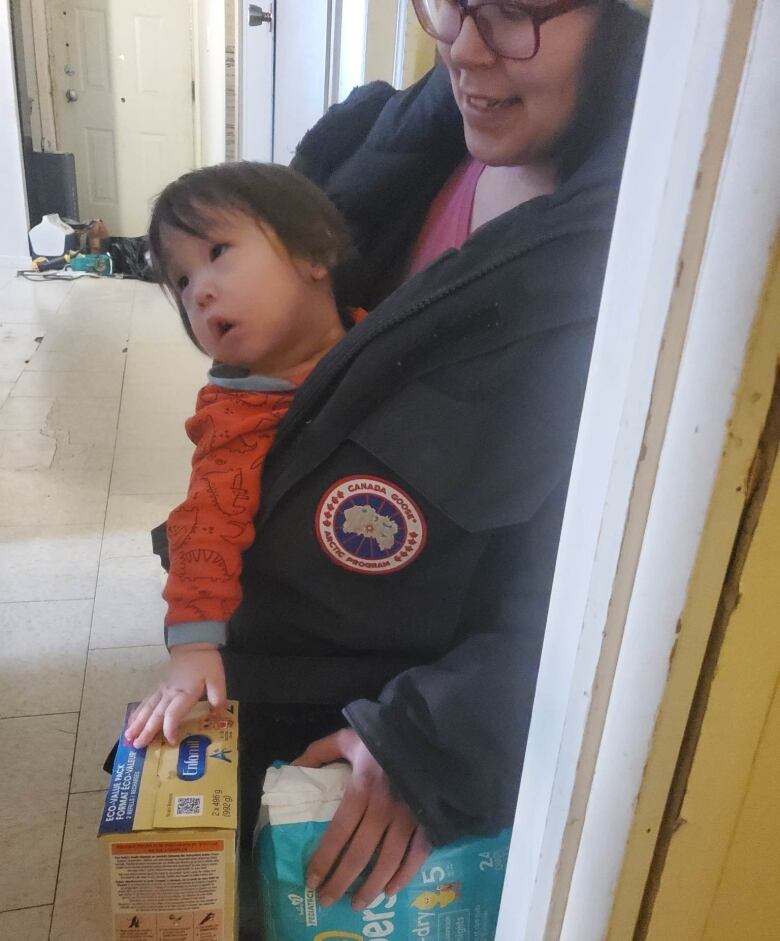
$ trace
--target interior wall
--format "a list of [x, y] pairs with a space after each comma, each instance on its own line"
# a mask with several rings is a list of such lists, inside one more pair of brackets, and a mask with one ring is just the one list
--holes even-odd
[[730, 619], [692, 767], [686, 783], [687, 793], [678, 814], [679, 827], [672, 839], [646, 935], [647, 941], [658, 941], [672, 937], [681, 941], [726, 941], [742, 937], [751, 941], [776, 941], [780, 918], [780, 896], [776, 890], [780, 867], [780, 803], [776, 800], [780, 775], [780, 637], [777, 630], [777, 612], [780, 608], [777, 572], [780, 567], [780, 465], [776, 465], [740, 581], [740, 603]]
[[[777, 891], [777, 875], [780, 870], [780, 805], [776, 800], [780, 769], [780, 636], [777, 629], [777, 614], [780, 609], [780, 462], [776, 461], [780, 426], [780, 382], [775, 381], [777, 357], [780, 353], [780, 249], [776, 249], [773, 267], [736, 408], [727, 450], [736, 453], [749, 444], [748, 413], [769, 407], [762, 434], [748, 471], [728, 492], [721, 491], [711, 514], [715, 520], [734, 493], [745, 501], [740, 525], [665, 817], [636, 938], [647, 941], [731, 941], [738, 938], [753, 941], [775, 941], [780, 920], [780, 895]], [[723, 534], [711, 524], [704, 539], [723, 540]]]
[[399, 0], [369, 0], [367, 10], [364, 82], [381, 80], [392, 83], [394, 68], [396, 28]]
[[435, 62], [436, 50], [436, 43], [430, 36], [423, 31], [418, 21], [411, 2], [408, 2], [407, 13], [403, 67], [403, 76], [402, 87], [407, 87], [415, 82], [431, 69]]
[[8, 3], [0, 3], [0, 128], [4, 129], [0, 136], [0, 223], [0, 265], [8, 267], [22, 267], [29, 264], [29, 253], [27, 235], [28, 226], [22, 153], [17, 104], [10, 17]]

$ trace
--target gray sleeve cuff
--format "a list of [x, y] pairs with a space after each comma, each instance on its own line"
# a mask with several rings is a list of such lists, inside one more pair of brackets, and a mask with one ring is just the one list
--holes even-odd
[[227, 644], [227, 623], [220, 621], [195, 621], [193, 622], [184, 622], [165, 627], [165, 644], [169, 650], [176, 646], [193, 643], [211, 643], [220, 649]]

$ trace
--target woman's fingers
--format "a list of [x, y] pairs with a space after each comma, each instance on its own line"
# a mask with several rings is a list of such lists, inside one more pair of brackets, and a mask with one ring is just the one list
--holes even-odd
[[[306, 880], [307, 888], [317, 889], [328, 874], [346, 845], [361, 823], [367, 804], [367, 800], [358, 798], [354, 800], [343, 799], [307, 867]], [[337, 900], [344, 890], [332, 899]]]
[[397, 871], [388, 882], [385, 890], [387, 895], [393, 895], [405, 887], [421, 868], [431, 851], [431, 845], [421, 827], [417, 826], [404, 858]]
[[337, 732], [314, 742], [297, 758], [291, 764], [307, 767], [319, 767], [330, 762], [339, 760], [346, 757], [340, 738], [340, 733]]
[[355, 893], [353, 908], [364, 909], [388, 886], [401, 886], [408, 882], [427, 857], [430, 847], [407, 805], [392, 795], [386, 775], [354, 730], [347, 728], [314, 742], [293, 764], [314, 767], [345, 757], [352, 766], [352, 777], [338, 808], [307, 868], [306, 884], [311, 889], [318, 889], [320, 904], [326, 907], [338, 901], [367, 867], [376, 853], [377, 858], [365, 882]]
[[338, 864], [319, 889], [320, 903], [326, 907], [340, 898], [367, 867], [377, 850], [379, 855], [364, 884], [357, 889], [352, 904], [354, 910], [364, 910], [383, 890], [390, 894], [390, 883], [402, 886], [413, 876], [427, 856], [428, 850], [423, 836], [412, 848], [417, 827], [410, 813], [403, 808], [399, 814], [396, 806], [367, 811]]
[[349, 843], [336, 867], [319, 889], [320, 903], [326, 907], [341, 898], [367, 866], [382, 841], [387, 825], [379, 816], [366, 814]]
[[373, 800], [369, 799], [362, 817], [358, 821], [357, 814], [361, 805], [346, 799], [341, 806], [350, 809], [339, 821], [335, 817], [310, 865], [311, 883], [320, 881], [319, 894], [321, 904], [327, 906], [340, 898], [366, 869], [377, 852], [378, 856], [365, 883], [356, 892], [352, 907], [361, 911], [383, 891], [391, 879], [396, 878], [403, 864], [417, 825], [408, 809], [388, 796], [384, 798], [373, 795]]
[[408, 818], [394, 820], [384, 834], [379, 855], [366, 881], [356, 892], [352, 902], [352, 908], [357, 911], [365, 910], [382, 891], [391, 894], [387, 888], [391, 879], [397, 879], [405, 858], [411, 839], [416, 827], [414, 821]]

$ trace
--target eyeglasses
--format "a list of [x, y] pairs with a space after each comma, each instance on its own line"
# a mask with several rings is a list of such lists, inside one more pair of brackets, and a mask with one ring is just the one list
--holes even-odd
[[413, 0], [415, 11], [423, 29], [435, 39], [449, 45], [456, 40], [467, 17], [471, 17], [485, 45], [500, 57], [517, 60], [529, 60], [537, 54], [540, 44], [540, 27], [544, 22], [595, 0], [552, 0], [548, 3], [532, 3], [515, 0], [486, 0], [470, 4], [464, 0]]

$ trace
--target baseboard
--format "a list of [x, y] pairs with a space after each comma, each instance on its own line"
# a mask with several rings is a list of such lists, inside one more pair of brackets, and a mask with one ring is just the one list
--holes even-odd
[[19, 270], [21, 269], [26, 270], [30, 270], [32, 260], [30, 256], [20, 256], [0, 255], [0, 268]]

